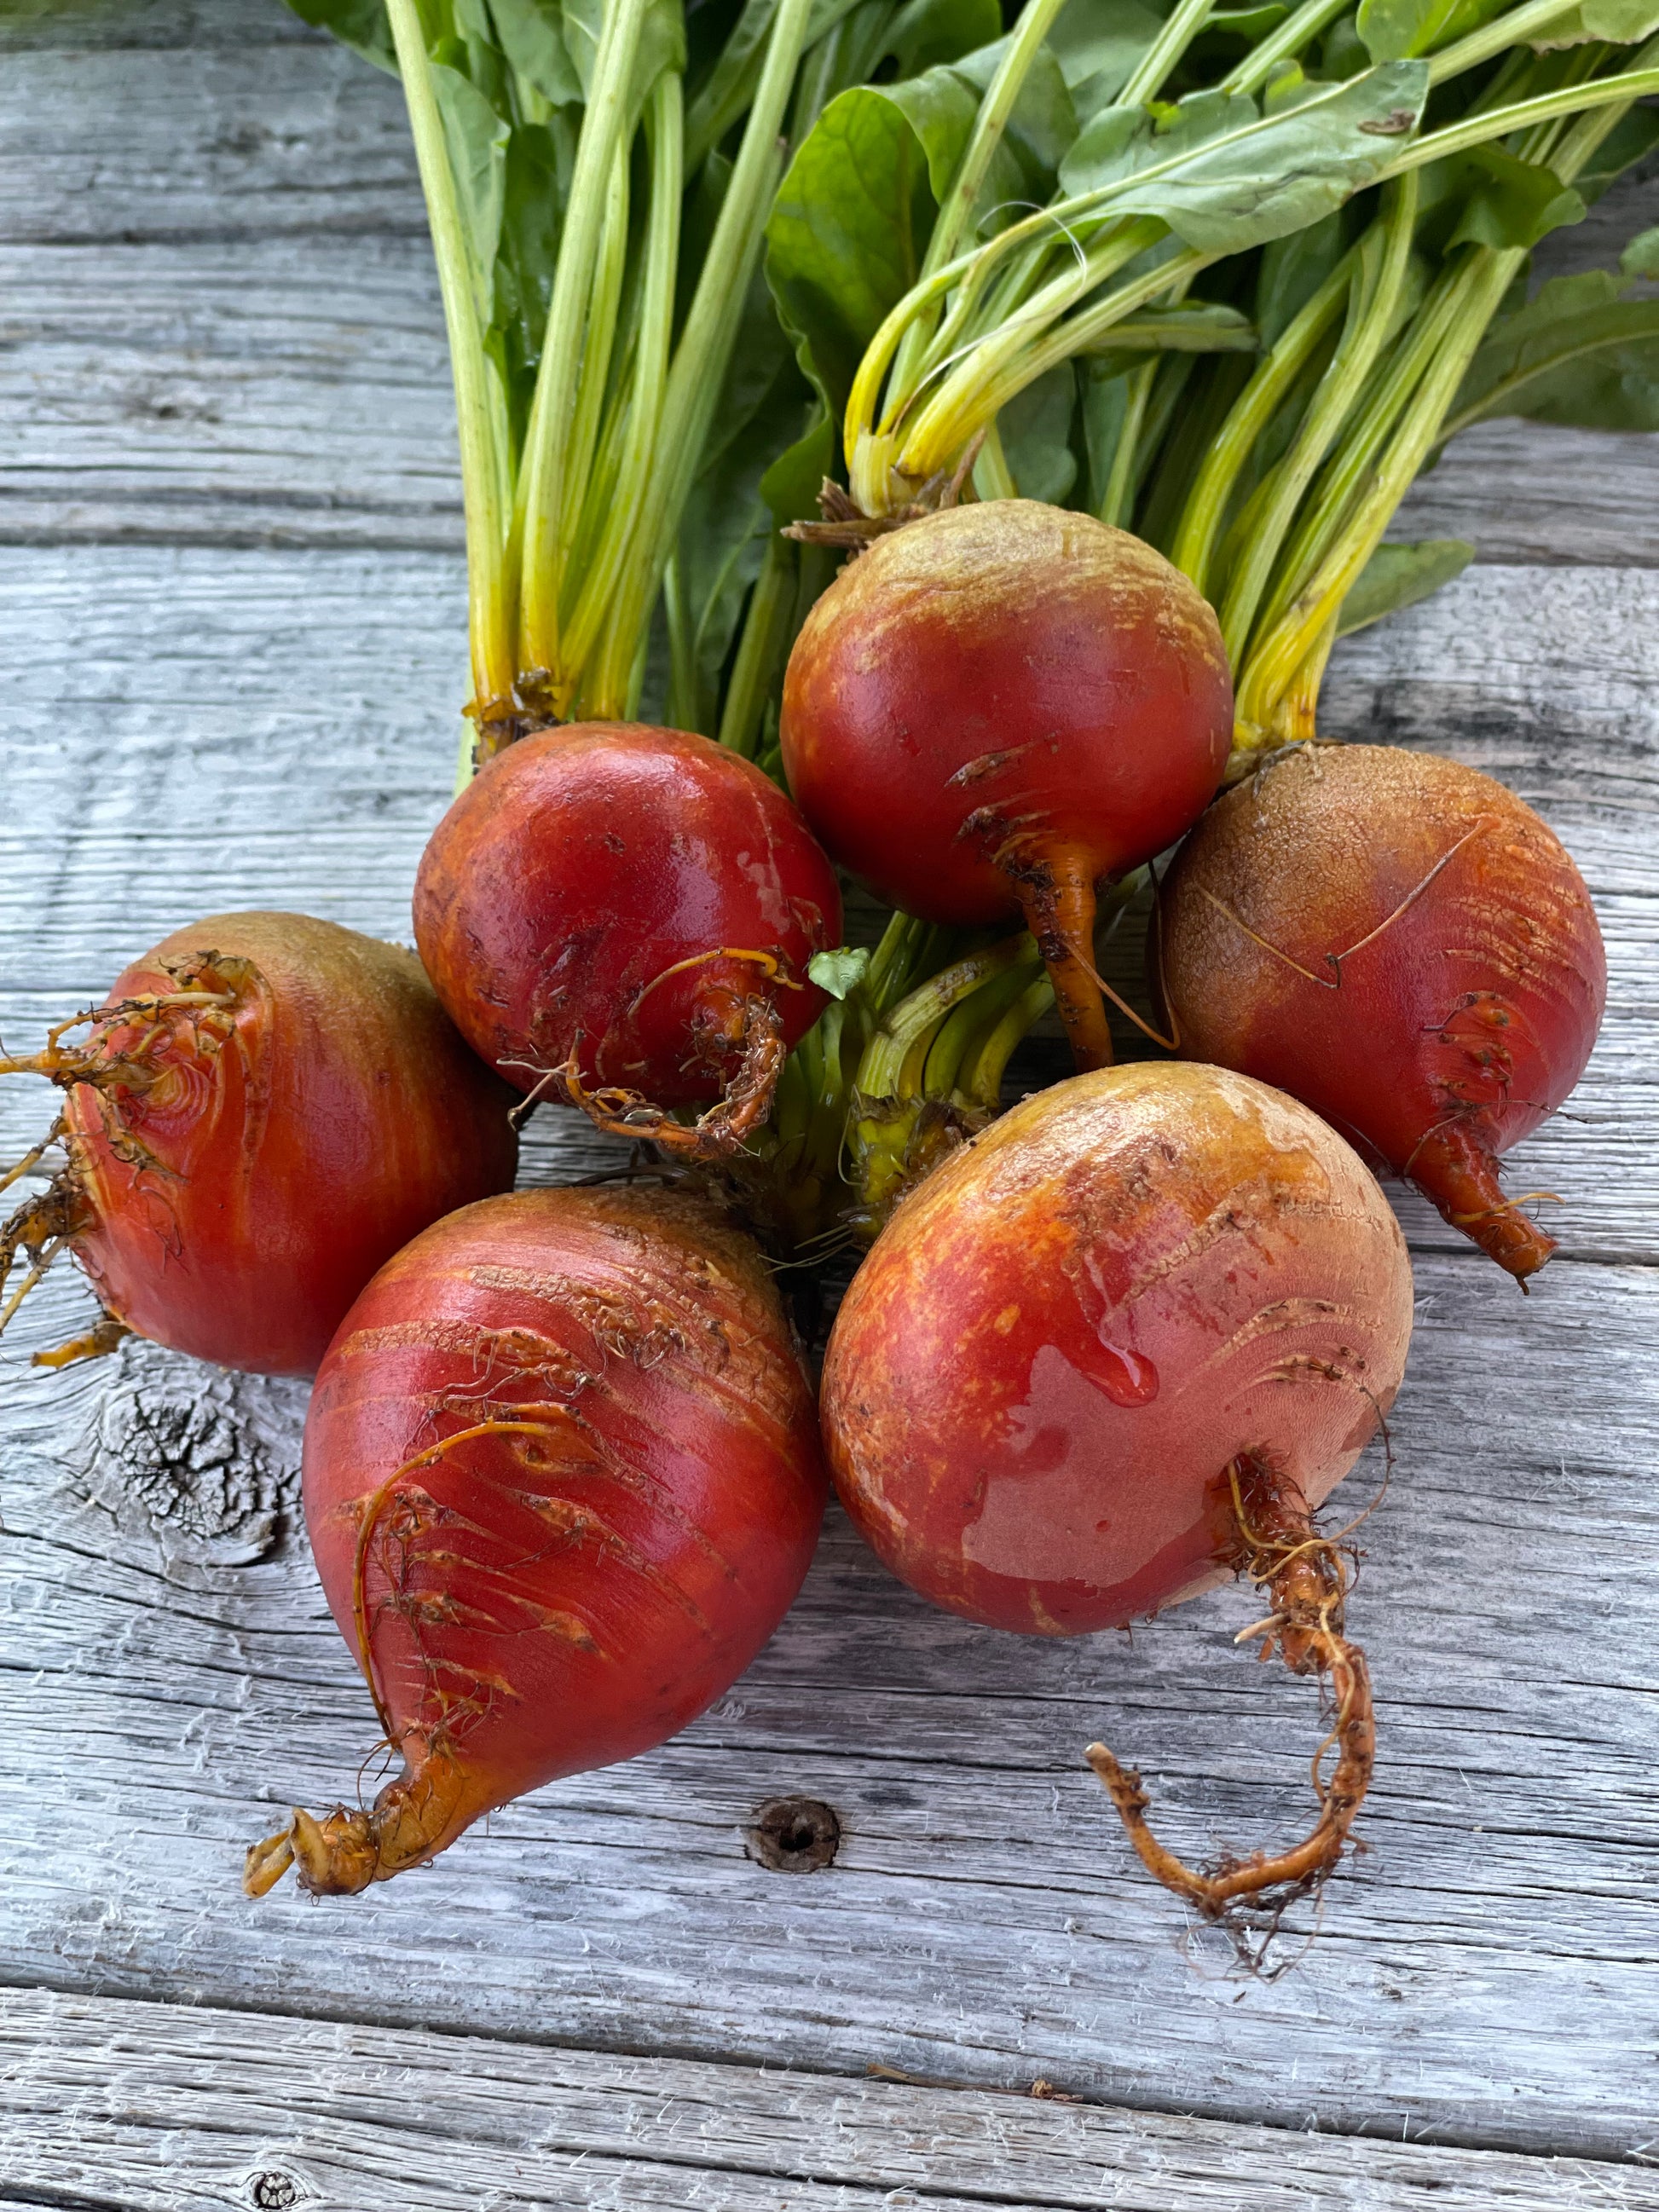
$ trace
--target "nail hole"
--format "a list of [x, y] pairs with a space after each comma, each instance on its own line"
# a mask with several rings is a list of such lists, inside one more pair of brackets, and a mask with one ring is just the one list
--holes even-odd
[[292, 2176], [278, 2169], [261, 2171], [251, 2178], [249, 2185], [251, 2203], [261, 2212], [289, 2212], [302, 2202], [299, 2185]]
[[808, 1797], [793, 1796], [769, 1800], [757, 1808], [751, 1824], [744, 1831], [748, 1856], [770, 1870], [797, 1874], [809, 1873], [830, 1865], [835, 1860], [841, 1839], [841, 1826], [836, 1814], [826, 1802]]

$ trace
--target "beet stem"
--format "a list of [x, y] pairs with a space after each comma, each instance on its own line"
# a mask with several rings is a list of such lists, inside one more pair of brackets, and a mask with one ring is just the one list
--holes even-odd
[[[1349, 1577], [1337, 1544], [1316, 1534], [1304, 1500], [1261, 1461], [1246, 1454], [1230, 1468], [1238, 1567], [1267, 1591], [1274, 1612], [1243, 1633], [1267, 1635], [1263, 1657], [1276, 1647], [1291, 1672], [1329, 1674], [1336, 1712], [1332, 1729], [1314, 1756], [1312, 1779], [1322, 1806], [1319, 1820], [1303, 1843], [1272, 1856], [1260, 1851], [1243, 1862], [1229, 1853], [1209, 1872], [1192, 1869], [1153, 1836], [1145, 1816], [1150, 1800], [1138, 1773], [1123, 1767], [1103, 1743], [1091, 1744], [1085, 1756], [1109, 1793], [1144, 1864], [1153, 1875], [1211, 1921], [1223, 1921], [1239, 1901], [1278, 1890], [1285, 1901], [1317, 1888], [1334, 1867], [1370, 1783], [1375, 1755], [1375, 1723], [1368, 1670], [1363, 1650], [1343, 1636], [1343, 1606]], [[1334, 1742], [1340, 1753], [1334, 1776], [1325, 1784], [1318, 1772], [1324, 1752]]]

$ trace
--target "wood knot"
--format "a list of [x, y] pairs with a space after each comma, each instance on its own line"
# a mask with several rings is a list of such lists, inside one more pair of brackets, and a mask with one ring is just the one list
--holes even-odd
[[793, 1796], [768, 1800], [757, 1808], [751, 1824], [744, 1831], [747, 1856], [769, 1870], [805, 1875], [830, 1865], [837, 1856], [842, 1832], [838, 1816], [828, 1804], [811, 1797]]

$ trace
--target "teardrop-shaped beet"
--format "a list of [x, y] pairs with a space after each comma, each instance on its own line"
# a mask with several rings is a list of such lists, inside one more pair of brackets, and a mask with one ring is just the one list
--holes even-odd
[[1499, 1187], [1497, 1159], [1563, 1103], [1581, 1075], [1596, 1037], [1606, 998], [1606, 956], [1589, 894], [1573, 860], [1536, 813], [1497, 781], [1449, 760], [1391, 747], [1340, 744], [1298, 748], [1275, 758], [1210, 810], [1182, 850], [1161, 893], [1153, 955], [1183, 1055], [1237, 1068], [1291, 1091], [1343, 1130], [1376, 1165], [1413, 1181], [1451, 1222], [1521, 1280], [1543, 1266], [1555, 1245]]
[[627, 1759], [678, 1732], [738, 1677], [777, 1626], [811, 1563], [826, 1491], [810, 1390], [759, 1249], [703, 1204], [684, 1196], [603, 1188], [531, 1190], [469, 1207], [435, 1224], [380, 1271], [347, 1316], [322, 1368], [307, 1425], [303, 1471], [307, 1526], [330, 1608], [368, 1678], [386, 1742], [405, 1763], [368, 1810], [339, 1808], [320, 1821], [302, 1812], [249, 1854], [246, 1887], [260, 1894], [295, 1862], [303, 1887], [320, 1893], [352, 1893], [430, 1858], [490, 1808], [560, 1777]]
[[790, 787], [829, 852], [891, 903], [927, 921], [972, 926], [1024, 916], [1042, 945], [1079, 1066], [1105, 1065], [1112, 1052], [1091, 947], [1097, 886], [1156, 855], [1188, 829], [1218, 787], [1232, 740], [1232, 690], [1215, 616], [1189, 581], [1150, 546], [1091, 517], [1031, 501], [1008, 499], [945, 509], [883, 535], [846, 568], [811, 611], [788, 663], [780, 734]]

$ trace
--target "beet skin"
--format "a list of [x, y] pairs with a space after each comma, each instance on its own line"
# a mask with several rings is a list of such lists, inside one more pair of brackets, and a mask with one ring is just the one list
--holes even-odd
[[1292, 1093], [1343, 1131], [1374, 1165], [1412, 1180], [1451, 1222], [1522, 1280], [1542, 1266], [1555, 1246], [1500, 1188], [1496, 1159], [1560, 1106], [1578, 1080], [1595, 1042], [1607, 995], [1605, 952], [1588, 891], [1570, 856], [1537, 814], [1498, 781], [1451, 761], [1390, 747], [1341, 744], [1297, 749], [1270, 763], [1213, 806], [1188, 839], [1163, 889], [1154, 944], [1164, 994], [1185, 1056], [1237, 1068]]
[[1022, 499], [951, 507], [884, 535], [845, 568], [810, 612], [788, 664], [780, 733], [790, 787], [830, 853], [896, 907], [930, 921], [981, 926], [1024, 916], [1040, 940], [1079, 1065], [1103, 1065], [1111, 1055], [1091, 944], [1097, 885], [1152, 858], [1186, 830], [1218, 787], [1231, 744], [1233, 694], [1214, 614], [1185, 577], [1145, 543], [1082, 514]]
[[380, 1272], [345, 1320], [319, 1376], [304, 1441], [306, 1521], [328, 1603], [369, 1680], [386, 1742], [406, 1763], [369, 1812], [338, 1810], [320, 1823], [304, 1814], [250, 1855], [247, 1887], [258, 1894], [296, 1860], [302, 1885], [319, 1893], [353, 1892], [433, 1856], [487, 1810], [560, 1777], [629, 1758], [681, 1729], [738, 1677], [771, 1634], [799, 1589], [813, 1552], [826, 1491], [810, 1390], [757, 1248], [693, 1199], [617, 1189], [539, 1189], [469, 1207], [434, 1226]]
[[225, 1366], [270, 1374], [313, 1373], [347, 1308], [379, 1266], [434, 1218], [512, 1185], [518, 1159], [509, 1091], [465, 1048], [412, 953], [325, 921], [286, 913], [219, 915], [175, 933], [122, 974], [84, 1043], [63, 1042], [30, 1064], [64, 1086], [64, 1129], [70, 1164], [30, 1222], [13, 1223], [14, 1241], [30, 1245], [64, 1234], [106, 1306], [106, 1323], [69, 1353], [100, 1349], [125, 1331]]
[[811, 957], [839, 944], [842, 902], [833, 869], [793, 803], [751, 763], [693, 732], [598, 722], [551, 730], [522, 739], [494, 759], [456, 799], [434, 834], [418, 871], [414, 908], [416, 943], [441, 999], [473, 1048], [524, 1092], [552, 1093], [587, 1107], [604, 1125], [686, 1147], [693, 1133], [665, 1121], [661, 1110], [726, 1097], [701, 1128], [701, 1150], [726, 1150], [765, 1116], [781, 1062], [827, 1002], [806, 975]]

